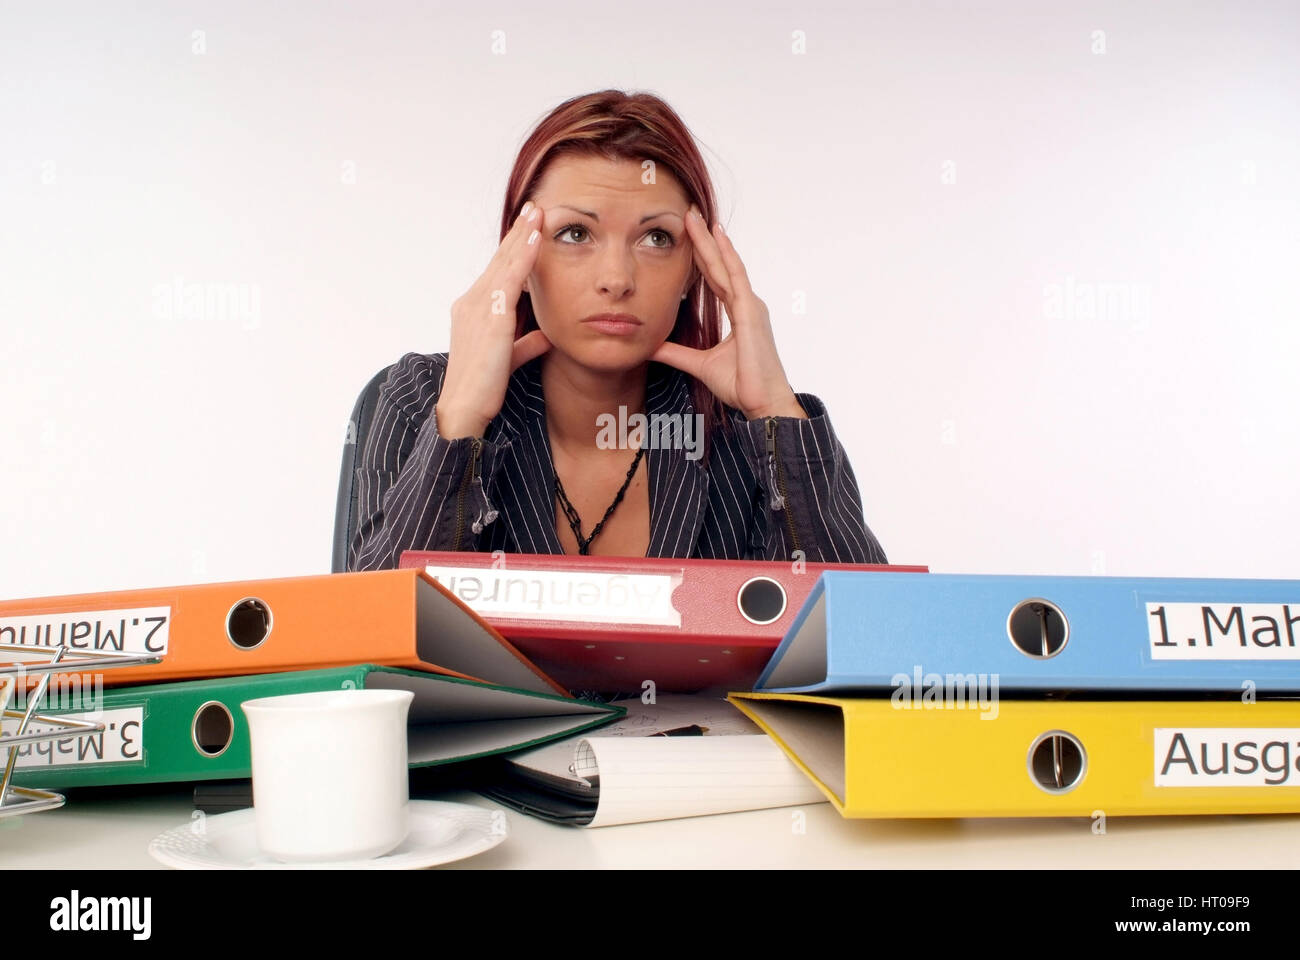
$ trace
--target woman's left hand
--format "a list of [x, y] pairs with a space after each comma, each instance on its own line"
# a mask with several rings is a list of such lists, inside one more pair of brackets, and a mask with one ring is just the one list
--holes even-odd
[[775, 415], [807, 418], [787, 380], [778, 355], [766, 305], [752, 291], [745, 268], [719, 222], [710, 233], [696, 207], [692, 204], [685, 218], [696, 262], [710, 287], [723, 302], [732, 327], [726, 338], [712, 348], [702, 350], [670, 342], [663, 343], [650, 359], [680, 369], [704, 383], [724, 404], [740, 410], [749, 420]]

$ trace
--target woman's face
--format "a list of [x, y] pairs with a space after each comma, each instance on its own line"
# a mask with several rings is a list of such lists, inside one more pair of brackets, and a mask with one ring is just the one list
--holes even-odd
[[[674, 176], [656, 168], [654, 182], [645, 184], [640, 163], [592, 157], [563, 156], [551, 162], [531, 199], [544, 210], [537, 259], [525, 284], [540, 328], [556, 349], [590, 369], [623, 370], [643, 364], [671, 334], [682, 298], [694, 276], [692, 250], [684, 219], [690, 200]], [[597, 314], [629, 314], [641, 321], [624, 332], [611, 332], [585, 320]]]

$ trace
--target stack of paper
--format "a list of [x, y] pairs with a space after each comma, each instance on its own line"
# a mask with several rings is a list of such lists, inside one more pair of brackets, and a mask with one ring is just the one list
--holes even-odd
[[597, 735], [578, 735], [508, 757], [503, 763], [500, 780], [482, 791], [488, 796], [521, 811], [555, 822], [591, 827], [821, 802], [826, 799], [770, 738], [721, 697], [664, 694], [650, 704], [634, 698], [610, 704], [628, 710], [625, 718], [602, 728]]

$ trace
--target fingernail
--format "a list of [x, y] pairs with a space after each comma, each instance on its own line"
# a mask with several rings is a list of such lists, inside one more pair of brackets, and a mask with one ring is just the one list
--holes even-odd
[[535, 243], [539, 236], [539, 230], [534, 229], [529, 236], [527, 243], [531, 245]]
[[725, 231], [721, 222], [721, 220], [714, 224], [716, 228], [720, 234], [725, 234]]
[[524, 205], [521, 211], [521, 216], [527, 217], [533, 207], [533, 203], [530, 199]]
[[689, 215], [698, 220], [702, 219], [699, 211], [695, 204], [692, 203], [688, 210]]
[[540, 208], [535, 208], [528, 214], [528, 222], [538, 222], [542, 212]]

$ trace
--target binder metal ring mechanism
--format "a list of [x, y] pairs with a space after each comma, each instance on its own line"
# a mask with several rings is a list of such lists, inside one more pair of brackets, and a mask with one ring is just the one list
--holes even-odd
[[1006, 629], [1009, 639], [1019, 652], [1033, 659], [1048, 659], [1057, 655], [1063, 650], [1069, 638], [1069, 622], [1061, 608], [1053, 602], [1040, 597], [1036, 597], [1018, 603], [1008, 616]]
[[[66, 802], [61, 794], [44, 790], [10, 786], [20, 745], [103, 732], [104, 723], [38, 714], [36, 708], [46, 697], [53, 675], [160, 662], [159, 656], [83, 650], [60, 645], [47, 647], [18, 644], [0, 644], [0, 650], [8, 661], [10, 654], [19, 654], [25, 658], [44, 658], [44, 662], [18, 662], [14, 659], [0, 668], [0, 721], [18, 720], [17, 730], [9, 735], [0, 729], [0, 747], [6, 755], [3, 777], [0, 781], [0, 818], [22, 815], [60, 807]], [[20, 686], [23, 690], [23, 709], [9, 709]], [[25, 678], [39, 674], [39, 679], [29, 693]], [[36, 732], [27, 732], [32, 725], [55, 728]], [[76, 688], [80, 700], [81, 682], [78, 678]]]
[[1087, 768], [1087, 753], [1078, 738], [1064, 730], [1051, 730], [1038, 736], [1030, 746], [1027, 758], [1027, 767], [1030, 778], [1039, 788], [1050, 794], [1061, 794], [1068, 793], [1081, 783]]

